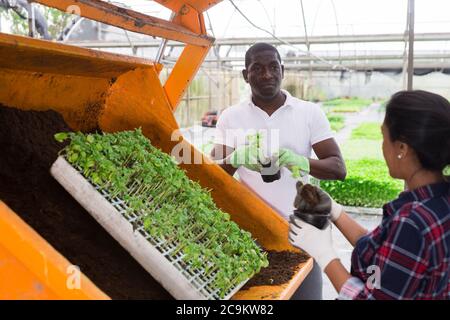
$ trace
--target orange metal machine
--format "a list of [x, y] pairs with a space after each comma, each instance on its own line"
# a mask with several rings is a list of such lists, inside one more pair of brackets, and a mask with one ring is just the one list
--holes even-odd
[[[115, 6], [99, 0], [37, 0], [36, 2], [65, 11], [69, 6], [77, 5], [81, 16], [112, 25], [131, 31], [185, 43], [184, 49], [165, 83], [160, 83], [159, 74], [164, 65], [145, 59], [90, 50], [47, 41], [9, 35], [0, 33], [0, 103], [25, 110], [46, 110], [50, 108], [62, 114], [66, 122], [74, 129], [83, 131], [98, 128], [106, 132], [126, 130], [142, 127], [143, 132], [156, 146], [169, 153], [175, 145], [181, 142], [191, 153], [192, 158], [204, 156], [186, 141], [171, 141], [172, 132], [179, 128], [173, 114], [183, 95], [215, 40], [206, 34], [203, 16], [204, 11], [216, 4], [221, 0], [156, 0], [174, 12], [173, 20], [167, 21]], [[0, 299], [105, 299], [109, 298], [84, 275], [81, 280], [83, 284], [80, 290], [70, 290], [66, 288], [67, 267], [71, 264], [0, 200]], [[227, 174], [218, 166], [205, 159], [202, 165], [182, 165], [189, 177], [212, 191], [212, 195], [218, 206], [230, 214], [233, 220], [251, 233], [268, 250], [295, 250], [287, 241], [288, 225], [284, 220], [249, 190]], [[294, 277], [283, 285], [254, 287], [237, 293], [232, 299], [288, 299], [312, 268], [312, 258], [300, 265]], [[18, 84], [28, 83], [25, 87]]]

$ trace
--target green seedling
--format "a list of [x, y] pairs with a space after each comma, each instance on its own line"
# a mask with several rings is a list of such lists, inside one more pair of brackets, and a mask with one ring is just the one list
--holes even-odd
[[244, 280], [250, 278], [268, 264], [266, 253], [258, 247], [250, 234], [231, 221], [229, 215], [217, 208], [208, 190], [203, 189], [199, 184], [190, 180], [169, 155], [151, 145], [150, 141], [138, 129], [134, 131], [125, 131], [108, 134], [59, 133], [54, 136], [59, 143], [69, 139], [70, 143], [59, 153], [90, 182], [108, 191], [113, 198], [120, 198], [126, 202], [128, 209], [127, 216], [132, 212], [139, 217], [133, 224], [134, 230], [142, 226], [151, 236], [176, 243], [178, 248], [171, 254], [183, 254], [183, 262], [202, 271], [206, 274], [214, 278], [213, 286], [219, 289], [219, 294], [222, 298], [233, 288]]

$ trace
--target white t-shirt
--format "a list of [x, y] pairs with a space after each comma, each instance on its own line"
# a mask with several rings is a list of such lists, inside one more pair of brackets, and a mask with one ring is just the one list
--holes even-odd
[[[287, 98], [284, 104], [270, 116], [265, 111], [254, 105], [251, 99], [225, 109], [220, 116], [217, 123], [217, 133], [215, 137], [215, 143], [235, 148], [245, 143], [245, 137], [249, 134], [259, 131], [263, 131], [270, 141], [269, 151], [279, 148], [288, 148], [300, 155], [311, 158], [312, 145], [333, 137], [329, 122], [325, 114], [318, 105], [292, 97], [288, 92], [283, 90]], [[296, 181], [289, 170], [283, 167], [281, 171], [281, 179], [270, 183], [265, 183], [262, 179], [261, 174], [241, 166], [237, 171], [241, 182], [252, 190], [283, 217], [287, 220], [294, 210], [293, 204], [296, 194]]]

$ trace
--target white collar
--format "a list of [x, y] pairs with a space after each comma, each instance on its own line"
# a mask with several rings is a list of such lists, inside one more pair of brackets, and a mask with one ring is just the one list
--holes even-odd
[[[291, 106], [295, 105], [294, 104], [292, 95], [287, 91], [283, 89], [280, 91], [286, 95], [286, 99], [284, 103], [279, 109]], [[250, 93], [250, 96], [247, 102], [247, 104], [251, 107], [260, 109], [259, 107], [254, 104], [252, 99], [252, 95]]]

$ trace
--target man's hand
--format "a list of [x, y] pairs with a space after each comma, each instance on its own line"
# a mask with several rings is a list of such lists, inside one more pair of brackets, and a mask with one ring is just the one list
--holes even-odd
[[[294, 207], [300, 211], [306, 213], [330, 213], [330, 217], [331, 221], [335, 222], [340, 216], [343, 210], [342, 206], [334, 201], [328, 193], [317, 187], [308, 184], [304, 185], [302, 182], [298, 181], [296, 186], [297, 188], [297, 193], [296, 197], [294, 201]], [[317, 198], [317, 201], [311, 201], [311, 196], [307, 195], [312, 191]], [[306, 191], [307, 188], [311, 190]]]
[[303, 156], [297, 154], [291, 150], [285, 148], [281, 148], [278, 155], [279, 159], [278, 160], [278, 167], [286, 167], [292, 172], [294, 177], [298, 179], [298, 173], [299, 169], [303, 174], [309, 174], [310, 170], [310, 166], [309, 159]]
[[244, 145], [239, 147], [231, 154], [229, 158], [229, 163], [235, 168], [239, 168], [241, 165], [248, 169], [253, 171], [260, 172], [262, 167], [261, 163], [258, 161], [259, 157], [259, 152], [257, 147], [253, 145]]
[[305, 251], [312, 257], [313, 257], [322, 269], [324, 271], [330, 262], [338, 258], [338, 257], [333, 247], [331, 232], [331, 224], [323, 230], [321, 230], [313, 226], [302, 221], [293, 215], [291, 215], [290, 218], [289, 240], [292, 245]]

